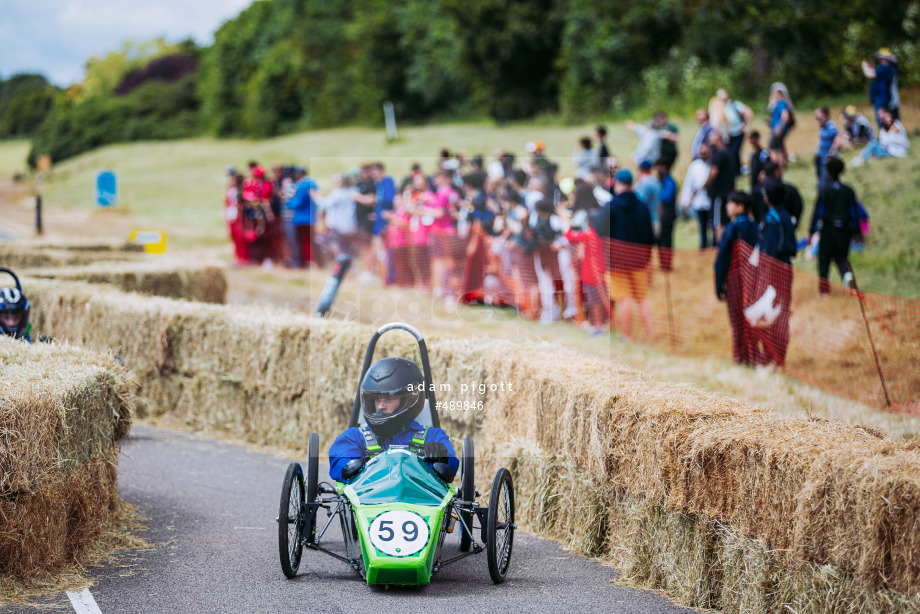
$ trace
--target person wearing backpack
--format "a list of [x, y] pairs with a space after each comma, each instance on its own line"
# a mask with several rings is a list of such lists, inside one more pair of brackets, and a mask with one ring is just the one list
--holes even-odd
[[[786, 187], [779, 182], [766, 184], [763, 188], [763, 199], [768, 208], [767, 214], [760, 225], [760, 239], [757, 246], [761, 255], [758, 266], [765, 290], [764, 295], [774, 294], [771, 302], [776, 315], [765, 325], [761, 325], [758, 336], [765, 347], [759, 361], [765, 364], [774, 363], [780, 367], [784, 366], [790, 337], [790, 326], [793, 269], [791, 262], [797, 251], [794, 222], [784, 207]], [[765, 260], [763, 256], [770, 257]]]
[[728, 196], [727, 211], [732, 220], [724, 229], [714, 266], [715, 272], [715, 290], [718, 300], [726, 302], [732, 334], [733, 362], [750, 366], [756, 365], [753, 340], [749, 325], [745, 320], [743, 309], [744, 287], [743, 262], [749, 258], [751, 251], [758, 242], [759, 234], [757, 225], [751, 217], [753, 201], [750, 195], [744, 192], [733, 192]]
[[819, 292], [825, 300], [831, 291], [828, 277], [831, 261], [835, 262], [845, 285], [854, 288], [854, 278], [849, 266], [848, 259], [851, 241], [861, 242], [862, 235], [859, 223], [860, 217], [856, 194], [850, 186], [840, 183], [839, 178], [845, 167], [844, 162], [838, 158], [830, 158], [825, 165], [828, 182], [819, 193], [810, 225], [810, 240], [820, 231], [818, 246]]

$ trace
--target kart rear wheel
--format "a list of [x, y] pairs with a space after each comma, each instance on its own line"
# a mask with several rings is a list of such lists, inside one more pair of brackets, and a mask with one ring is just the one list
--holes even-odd
[[[317, 499], [318, 488], [319, 436], [315, 433], [311, 433], [308, 438], [306, 488], [304, 503], [314, 503]], [[317, 519], [314, 513], [309, 526], [305, 528], [304, 533], [305, 543], [312, 544], [315, 540]]]
[[295, 578], [301, 559], [303, 544], [303, 505], [305, 492], [303, 471], [299, 463], [291, 463], [288, 467], [283, 484], [278, 521], [279, 535], [279, 549], [282, 571], [287, 578]]
[[486, 551], [490, 575], [494, 583], [501, 583], [505, 580], [510, 564], [515, 526], [514, 521], [514, 499], [513, 484], [510, 472], [504, 468], [500, 468], [493, 479], [488, 511], [487, 522], [487, 536]]
[[[475, 498], [474, 475], [474, 445], [472, 437], [465, 437], [462, 443], [461, 458], [461, 478], [460, 499], [466, 501], [471, 501]], [[472, 543], [472, 534], [473, 512], [459, 512], [461, 518], [466, 526], [469, 530], [469, 532], [460, 529], [460, 551], [465, 552], [469, 551]]]

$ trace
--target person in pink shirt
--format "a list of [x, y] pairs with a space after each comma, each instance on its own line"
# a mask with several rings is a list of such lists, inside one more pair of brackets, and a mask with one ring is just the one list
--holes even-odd
[[430, 284], [430, 252], [428, 247], [432, 216], [423, 212], [426, 207], [433, 207], [435, 196], [429, 189], [427, 177], [422, 173], [413, 173], [411, 186], [404, 191], [403, 197], [406, 202], [406, 207], [411, 216], [409, 221], [410, 263], [416, 283], [428, 288]]
[[447, 293], [446, 277], [448, 276], [452, 253], [457, 233], [456, 228], [457, 208], [460, 198], [458, 194], [452, 185], [453, 176], [450, 170], [441, 170], [436, 174], [434, 182], [437, 189], [433, 203], [428, 206], [423, 207], [422, 223], [429, 226], [432, 263], [432, 292], [435, 297], [440, 297]]
[[381, 212], [388, 222], [387, 227], [384, 232], [386, 248], [393, 263], [395, 271], [395, 284], [404, 287], [412, 287], [415, 283], [415, 278], [409, 262], [410, 258], [410, 248], [409, 241], [411, 216], [407, 208], [408, 201], [401, 196], [397, 196], [394, 200], [394, 210]]

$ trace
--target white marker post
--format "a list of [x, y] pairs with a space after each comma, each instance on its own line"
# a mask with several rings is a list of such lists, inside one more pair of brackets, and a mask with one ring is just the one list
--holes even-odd
[[388, 142], [394, 142], [398, 140], [398, 137], [394, 107], [391, 101], [387, 101], [383, 104]]

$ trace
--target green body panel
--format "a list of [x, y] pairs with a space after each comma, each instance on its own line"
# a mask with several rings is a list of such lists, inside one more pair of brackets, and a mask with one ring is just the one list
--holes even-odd
[[[453, 485], [444, 485], [416, 454], [404, 454], [399, 451], [388, 451], [374, 459], [352, 484], [337, 483], [336, 488], [347, 497], [354, 510], [363, 557], [366, 579], [369, 584], [393, 584], [420, 585], [429, 583], [441, 538], [445, 510], [455, 496], [456, 490]], [[388, 511], [400, 511], [413, 512], [422, 518], [428, 526], [429, 538], [424, 547], [415, 554], [402, 557], [389, 555], [376, 548], [370, 538], [370, 525], [376, 517]], [[431, 504], [418, 504], [420, 500], [430, 501]], [[363, 476], [372, 480], [362, 480]]]

